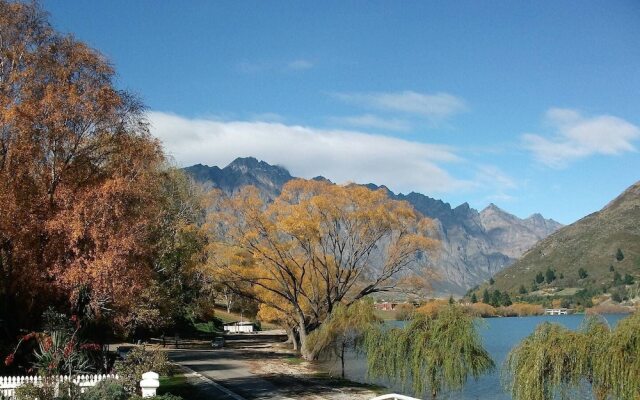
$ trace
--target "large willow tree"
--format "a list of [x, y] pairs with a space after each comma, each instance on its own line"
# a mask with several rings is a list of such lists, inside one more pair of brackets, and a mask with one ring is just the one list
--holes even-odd
[[469, 376], [476, 378], [494, 368], [494, 363], [483, 345], [472, 317], [468, 316], [461, 307], [451, 304], [433, 316], [417, 313], [414, 319], [402, 328], [388, 329], [384, 327], [371, 330], [367, 333], [364, 344], [364, 350], [367, 356], [368, 375], [373, 378], [383, 378], [412, 391], [418, 395], [429, 394], [434, 400], [441, 391], [458, 390], [463, 387]]
[[389, 199], [384, 191], [373, 191], [357, 185], [342, 186], [318, 181], [293, 180], [285, 185], [279, 197], [272, 204], [265, 203], [255, 188], [247, 187], [231, 198], [218, 192], [213, 199], [210, 216], [211, 243], [210, 248], [211, 273], [232, 289], [289, 316], [295, 322], [303, 356], [308, 359], [316, 358], [317, 353], [305, 344], [309, 333], [318, 327], [333, 311], [337, 304], [343, 303], [347, 305], [369, 294], [393, 289], [397, 284], [402, 271], [423, 265], [429, 252], [436, 248], [437, 241], [431, 238], [435, 231], [431, 220], [422, 217], [407, 203]]

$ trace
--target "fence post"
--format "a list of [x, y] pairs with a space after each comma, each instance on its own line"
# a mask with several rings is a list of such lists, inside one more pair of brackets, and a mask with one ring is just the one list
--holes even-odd
[[154, 372], [147, 372], [142, 375], [142, 379], [140, 382], [140, 386], [142, 393], [142, 397], [145, 398], [152, 397], [156, 395], [156, 389], [160, 386], [159, 379], [159, 375]]

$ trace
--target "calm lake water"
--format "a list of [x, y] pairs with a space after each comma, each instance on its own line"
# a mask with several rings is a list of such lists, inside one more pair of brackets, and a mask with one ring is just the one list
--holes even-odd
[[[511, 396], [503, 389], [500, 380], [500, 368], [509, 351], [525, 337], [532, 333], [537, 325], [546, 321], [559, 323], [571, 329], [576, 329], [583, 320], [584, 315], [569, 315], [565, 316], [543, 316], [483, 319], [479, 329], [484, 342], [485, 347], [491, 355], [497, 367], [493, 373], [485, 375], [477, 380], [470, 379], [462, 391], [442, 394], [439, 398], [443, 399], [458, 400], [510, 400]], [[363, 356], [358, 357], [354, 354], [350, 354], [345, 361], [345, 369], [347, 378], [355, 381], [388, 385], [383, 382], [366, 380], [366, 362]], [[323, 367], [339, 377], [340, 371], [339, 362], [329, 361], [323, 363]], [[604, 315], [612, 327], [627, 315]], [[592, 397], [587, 395], [580, 397], [588, 399]], [[401, 393], [400, 388], [395, 388], [397, 392]], [[393, 325], [402, 323], [388, 322]], [[412, 395], [405, 391], [405, 395]]]

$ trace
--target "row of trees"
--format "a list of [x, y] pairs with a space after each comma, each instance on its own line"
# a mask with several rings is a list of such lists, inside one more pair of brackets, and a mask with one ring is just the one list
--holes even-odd
[[47, 22], [47, 16], [35, 3], [0, 1], [0, 339], [0, 347], [14, 339], [19, 329], [37, 329], [43, 310], [50, 306], [123, 333], [131, 333], [142, 327], [162, 327], [193, 311], [205, 281], [197, 273], [196, 265], [204, 260], [205, 236], [199, 228], [205, 220], [198, 197], [187, 178], [169, 164], [158, 141], [149, 134], [142, 104], [132, 95], [113, 86], [114, 70], [102, 55], [70, 36], [57, 33]]
[[[366, 353], [368, 377], [386, 381], [419, 395], [427, 394], [434, 399], [444, 391], [449, 392], [461, 389], [469, 377], [477, 378], [495, 368], [494, 362], [484, 348], [472, 316], [460, 305], [441, 302], [435, 312], [423, 313], [420, 309], [404, 327], [388, 327], [375, 317], [372, 302], [358, 301], [349, 306], [340, 305], [323, 326], [311, 335], [308, 344], [342, 360], [343, 377], [345, 348]], [[620, 321], [612, 330], [604, 318], [597, 316], [587, 317], [575, 332], [559, 324], [544, 322], [510, 351], [501, 369], [504, 384], [515, 400], [541, 400], [582, 398], [634, 400], [640, 396], [640, 314], [637, 313]]]

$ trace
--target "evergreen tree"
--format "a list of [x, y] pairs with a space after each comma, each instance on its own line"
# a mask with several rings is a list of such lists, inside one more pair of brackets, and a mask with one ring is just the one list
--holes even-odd
[[548, 267], [545, 274], [545, 279], [548, 284], [552, 283], [556, 278], [554, 270], [553, 270], [549, 267]]
[[622, 285], [622, 278], [620, 273], [616, 271], [614, 274], [613, 281], [613, 285], [615, 286], [619, 286], [621, 283]]
[[616, 260], [619, 262], [623, 260], [624, 259], [624, 255], [621, 249], [619, 248], [618, 247], [616, 254]]
[[477, 297], [475, 293], [474, 292], [471, 296], [471, 303], [475, 303], [473, 304], [477, 303], [478, 299], [477, 301]]
[[502, 292], [499, 290], [497, 290], [492, 293], [490, 304], [494, 307], [499, 307], [502, 303]]
[[527, 292], [527, 290], [524, 285], [521, 285], [519, 289], [519, 293], [522, 294], [526, 294]]
[[634, 277], [628, 274], [625, 274], [623, 281], [624, 284], [626, 285], [630, 285], [634, 284], [635, 280]]
[[538, 272], [538, 273], [535, 278], [535, 282], [538, 284], [543, 283], [545, 279], [543, 274], [541, 273], [543, 272]]
[[487, 289], [485, 288], [483, 292], [482, 299], [483, 303], [488, 304], [490, 303], [490, 295]]
[[614, 272], [615, 270], [614, 266], [612, 265], [610, 265], [609, 270], [610, 272]]
[[583, 268], [580, 268], [578, 271], [578, 275], [580, 279], [585, 279], [588, 275], [587, 271]]
[[505, 306], [509, 306], [513, 304], [509, 295], [506, 291], [502, 293], [501, 300], [501, 305]]
[[492, 285], [495, 283], [495, 280], [492, 278], [489, 279], [489, 284]]

